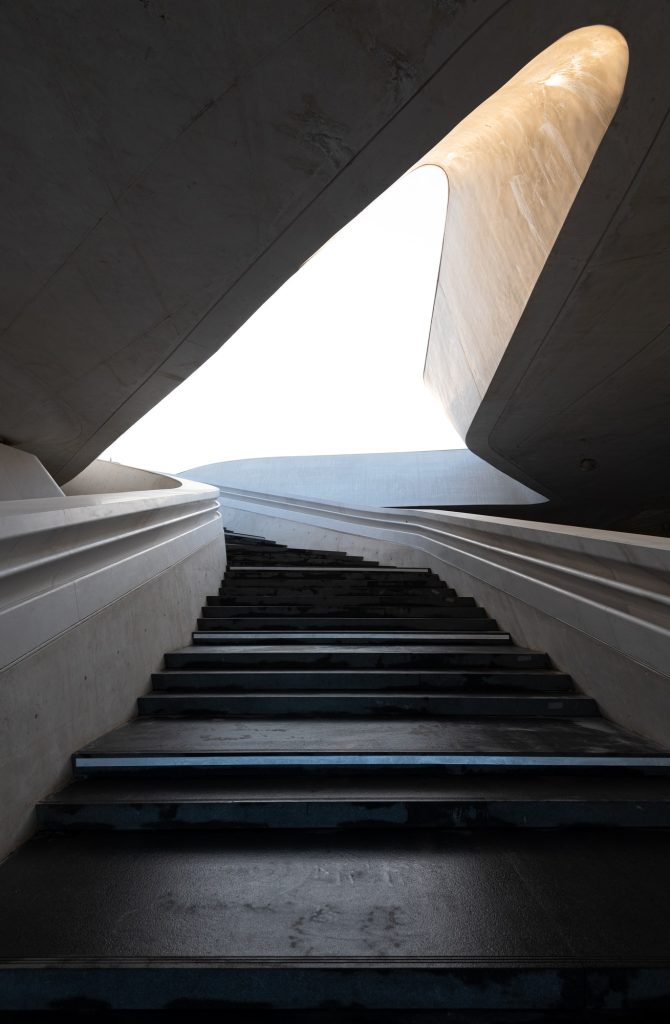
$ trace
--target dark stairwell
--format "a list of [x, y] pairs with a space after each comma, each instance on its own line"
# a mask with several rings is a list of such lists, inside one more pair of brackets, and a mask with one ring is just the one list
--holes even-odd
[[259, 538], [228, 533], [229, 566], [219, 594], [208, 598], [189, 648], [168, 653], [135, 719], [74, 754], [74, 782], [38, 806], [40, 832], [0, 868], [0, 1010], [104, 1017], [107, 1011], [212, 1011], [216, 1020], [301, 1019], [306, 1011], [334, 1014], [337, 1020], [447, 1020], [487, 1020], [580, 1019], [580, 1014], [641, 1014], [670, 1005], [670, 894], [664, 882], [670, 849], [670, 754], [608, 722], [544, 653], [521, 649], [471, 598], [458, 595], [430, 571], [384, 567], [339, 553], [291, 549]]

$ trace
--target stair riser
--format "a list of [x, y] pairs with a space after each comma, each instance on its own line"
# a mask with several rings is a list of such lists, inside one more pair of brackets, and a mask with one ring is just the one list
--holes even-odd
[[365, 631], [374, 630], [385, 631], [389, 633], [414, 631], [435, 632], [449, 630], [460, 632], [469, 631], [498, 630], [497, 620], [484, 617], [442, 618], [398, 617], [352, 617], [340, 618], [332, 616], [304, 617], [293, 620], [289, 617], [266, 616], [231, 617], [219, 617], [207, 616], [198, 619], [198, 631], [222, 630], [248, 631], [271, 630], [291, 630], [291, 629], [323, 631]]
[[324, 644], [331, 646], [352, 646], [360, 643], [365, 646], [408, 644], [419, 647], [438, 645], [471, 643], [484, 645], [489, 644], [503, 645], [511, 641], [509, 634], [497, 631], [480, 631], [473, 629], [463, 631], [447, 630], [443, 627], [440, 633], [388, 633], [383, 631], [379, 633], [364, 631], [335, 633], [319, 630], [304, 632], [262, 630], [250, 631], [193, 632], [192, 637], [193, 644], [199, 646], [282, 645], [290, 646]]
[[477, 650], [465, 653], [424, 651], [407, 653], [385, 651], [363, 652], [332, 651], [324, 654], [307, 650], [295, 652], [257, 649], [251, 652], [212, 652], [204, 648], [192, 653], [170, 652], [165, 655], [165, 666], [169, 669], [221, 668], [252, 669], [308, 668], [328, 670], [341, 668], [358, 670], [371, 669], [402, 669], [409, 670], [459, 668], [484, 670], [489, 667], [510, 668], [549, 668], [547, 655], [537, 652], [517, 656], [514, 652]]
[[347, 569], [339, 568], [330, 569], [319, 567], [313, 569], [285, 566], [265, 569], [245, 568], [228, 568], [224, 579], [234, 581], [253, 581], [262, 583], [270, 579], [277, 580], [286, 580], [310, 583], [336, 581], [351, 581], [361, 583], [397, 583], [421, 585], [438, 580], [434, 575], [427, 573], [378, 569], [351, 568]]
[[228, 648], [252, 647], [257, 651], [266, 648], [279, 651], [282, 647], [291, 648], [308, 647], [326, 647], [332, 650], [342, 647], [350, 649], [358, 647], [387, 649], [391, 646], [413, 647], [419, 654], [431, 648], [470, 645], [479, 647], [512, 645], [510, 635], [497, 632], [456, 631], [437, 634], [411, 632], [393, 635], [393, 640], [389, 640], [386, 633], [350, 632], [338, 634], [313, 631], [306, 633], [275, 632], [269, 630], [252, 632], [193, 632], [192, 637], [192, 647], [205, 649], [211, 647], [223, 651]]
[[393, 572], [395, 567], [381, 565], [375, 562], [369, 562], [336, 556], [320, 556], [316, 558], [293, 554], [289, 552], [275, 552], [267, 554], [263, 553], [248, 552], [242, 553], [228, 552], [227, 561], [227, 570], [241, 568], [247, 570], [253, 567], [263, 571], [277, 568], [284, 569], [311, 570], [315, 568], [322, 568], [327, 570], [338, 569], [344, 571], [353, 570], [371, 570], [376, 574], [378, 570]]
[[[168, 970], [163, 957], [147, 963], [146, 956], [132, 966], [100, 960], [99, 970], [75, 957], [73, 964], [64, 958], [55, 966], [49, 959], [37, 964], [8, 965], [3, 968], [0, 1010], [52, 1010], [55, 1005], [103, 1007], [107, 1010], [179, 1009], [182, 1014], [213, 1006], [237, 1009], [237, 1019], [249, 1009], [256, 1021], [272, 1021], [265, 1007], [297, 1013], [296, 1024], [333, 1024], [335, 1017], [322, 1017], [324, 1006], [344, 1013], [343, 1020], [364, 1024], [363, 1012], [371, 1008], [373, 1024], [381, 1024], [380, 1011], [390, 1012], [389, 1024], [397, 1024], [399, 1011], [437, 1011], [438, 1017], [424, 1024], [436, 1024], [450, 1010], [464, 1010], [473, 1024], [498, 1024], [488, 1011], [516, 1011], [499, 1024], [510, 1024], [523, 1011], [518, 1024], [536, 1024], [538, 1011], [547, 1010], [554, 1024], [580, 1024], [587, 1019], [580, 1011], [602, 1008], [646, 1011], [649, 1006], [670, 1006], [670, 965], [574, 963], [574, 958], [549, 958], [549, 965], [522, 959], [511, 963], [466, 956], [454, 963], [448, 959], [422, 957], [420, 961], [395, 957], [392, 962], [371, 958], [320, 957], [308, 967], [297, 958], [283, 958], [264, 967], [262, 958], [240, 963], [232, 958], [213, 966], [205, 956], [195, 963], [178, 961]], [[303, 1019], [301, 1011], [318, 1010], [317, 1017]], [[402, 1023], [415, 1024], [413, 1016]], [[257, 1016], [259, 1004], [263, 1007], [262, 1016]], [[567, 1016], [555, 1015], [565, 1009]]]
[[218, 594], [207, 598], [207, 602], [218, 601], [224, 604], [297, 605], [307, 608], [336, 606], [338, 610], [350, 607], [368, 606], [385, 608], [389, 606], [471, 606], [475, 605], [472, 599], [458, 597], [453, 591], [425, 590], [414, 591], [402, 589], [391, 591], [386, 588], [379, 590], [363, 587], [350, 587], [345, 585], [339, 588], [331, 586], [322, 590], [311, 587], [277, 587], [271, 586], [250, 588], [234, 586], [220, 588]]
[[463, 618], [474, 619], [487, 617], [484, 609], [475, 606], [463, 605], [419, 605], [415, 606], [389, 605], [354, 606], [350, 608], [314, 604], [302, 606], [291, 604], [282, 605], [268, 604], [231, 605], [218, 603], [221, 599], [217, 598], [209, 598], [210, 603], [202, 607], [202, 616], [212, 618], [224, 618], [246, 616], [292, 618], [294, 625], [299, 626], [301, 616], [314, 618], [371, 616], [380, 619], [395, 617], [404, 618], [442, 619]]
[[257, 691], [305, 691], [344, 690], [384, 692], [406, 692], [414, 688], [440, 694], [468, 691], [478, 693], [489, 689], [510, 691], [519, 690], [536, 693], [571, 693], [573, 688], [570, 676], [532, 671], [501, 671], [496, 674], [473, 670], [429, 673], [413, 672], [386, 673], [382, 672], [252, 672], [195, 672], [155, 673], [152, 677], [153, 691], [163, 692], [192, 690], [196, 692]]
[[261, 557], [266, 555], [272, 557], [276, 557], [283, 554], [292, 558], [333, 558], [357, 564], [362, 564], [374, 566], [378, 566], [379, 562], [375, 560], [369, 560], [359, 555], [351, 555], [344, 552], [324, 549], [311, 551], [307, 549], [297, 548], [277, 544], [269, 545], [260, 545], [247, 542], [243, 543], [227, 541], [226, 546], [227, 554], [239, 554], [243, 556], [248, 554]]
[[388, 584], [377, 587], [360, 583], [349, 583], [345, 580], [335, 580], [321, 584], [294, 580], [269, 580], [265, 583], [248, 583], [224, 580], [218, 591], [218, 597], [246, 598], [252, 601], [254, 597], [283, 597], [289, 601], [298, 604], [316, 601], [322, 604], [328, 604], [331, 597], [338, 602], [347, 597], [354, 599], [365, 598], [367, 604], [402, 604], [406, 601], [418, 601], [422, 604], [440, 604], [448, 599], [457, 597], [456, 592], [448, 587], [419, 587]]
[[445, 716], [496, 717], [591, 717], [598, 714], [597, 703], [586, 697], [475, 696], [421, 695], [389, 695], [333, 693], [327, 695], [310, 694], [304, 695], [261, 694], [257, 695], [214, 695], [167, 697], [152, 694], [138, 699], [139, 714], [153, 717], [174, 716], [290, 717], [361, 716], [367, 715], [390, 716], [424, 715], [428, 717]]
[[313, 567], [317, 566], [351, 568], [368, 568], [373, 569], [384, 568], [377, 563], [367, 562], [339, 557], [327, 556], [314, 557], [287, 553], [243, 553], [229, 552], [227, 559], [228, 567], [249, 566], [267, 567], [280, 566], [302, 566]]
[[289, 801], [273, 800], [198, 802], [191, 801], [89, 804], [40, 804], [37, 809], [38, 827], [44, 831], [95, 829], [129, 830], [190, 828], [241, 829], [249, 828], [292, 829], [334, 829], [391, 827], [456, 829], [601, 827], [610, 828], [670, 828], [670, 803], [666, 801], [624, 801], [554, 800], [490, 801], [482, 800], [370, 801], [338, 800], [318, 801], [297, 799]]

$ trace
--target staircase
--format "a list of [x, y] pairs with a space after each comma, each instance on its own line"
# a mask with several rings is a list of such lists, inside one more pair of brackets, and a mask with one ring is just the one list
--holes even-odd
[[289, 548], [260, 538], [227, 532], [229, 566], [218, 595], [208, 597], [190, 647], [168, 653], [134, 719], [74, 754], [74, 782], [38, 806], [39, 833], [0, 868], [0, 1009], [79, 1011], [236, 1008], [236, 1019], [272, 1019], [271, 1011], [329, 1010], [339, 1020], [367, 1020], [366, 1011], [388, 1011], [379, 1020], [409, 1022], [408, 1011], [507, 1011], [530, 1011], [545, 1014], [650, 1010], [670, 1007], [670, 888], [666, 883], [670, 850], [670, 754], [601, 718], [597, 706], [540, 652], [520, 648], [472, 598], [458, 595], [430, 570], [390, 568], [339, 553]]

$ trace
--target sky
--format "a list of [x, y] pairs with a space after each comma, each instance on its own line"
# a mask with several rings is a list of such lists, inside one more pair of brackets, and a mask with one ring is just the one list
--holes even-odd
[[464, 447], [442, 407], [425, 386], [422, 379], [447, 203], [447, 178], [437, 167], [424, 167], [405, 175], [323, 246], [210, 359], [107, 449], [100, 457], [133, 466], [172, 473], [220, 461], [267, 456], [430, 450]]

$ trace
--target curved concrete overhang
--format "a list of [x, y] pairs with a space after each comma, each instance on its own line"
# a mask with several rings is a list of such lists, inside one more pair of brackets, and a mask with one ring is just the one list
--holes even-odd
[[382, 507], [481, 506], [523, 506], [531, 516], [544, 503], [541, 496], [498, 471], [465, 449], [449, 450], [255, 458], [230, 461], [196, 467], [182, 472], [180, 476], [221, 487], [229, 487], [323, 500]]
[[[238, 7], [202, 0], [195, 20], [191, 6], [167, 0], [86, 7], [67, 0], [4, 3], [0, 16], [9, 56], [2, 66], [6, 172], [0, 207], [3, 249], [1, 320], [0, 438], [37, 455], [59, 483], [68, 480], [216, 350], [227, 337], [323, 243], [538, 53], [569, 31], [600, 22], [622, 31], [632, 53], [625, 95], [492, 383], [505, 428], [507, 362], [534, 341], [554, 320], [533, 302], [541, 287], [551, 309], [560, 310], [614, 218], [622, 218], [633, 275], [625, 304], [644, 312], [635, 330], [642, 347], [653, 337], [661, 298], [647, 317], [643, 272], [663, 248], [657, 236], [668, 191], [667, 175], [659, 174], [667, 144], [666, 114], [670, 90], [664, 62], [670, 35], [668, 4], [650, 0], [642, 7], [608, 0], [574, 0], [539, 5], [535, 0], [486, 0], [458, 5], [414, 4], [409, 18], [406, 0], [385, 0], [383, 20], [376, 5], [299, 0], [278, 6], [251, 2]], [[500, 426], [480, 429], [479, 416], [493, 412], [486, 399], [467, 436], [475, 451], [498, 460]], [[588, 321], [593, 291], [586, 287], [575, 306]], [[552, 489], [528, 473], [525, 482], [545, 494]], [[506, 464], [500, 468], [519, 478], [524, 474]]]
[[425, 367], [425, 382], [435, 391], [462, 437], [466, 436], [574, 199], [621, 98], [628, 65], [628, 48], [620, 32], [604, 26], [593, 26], [570, 33], [545, 50], [459, 124], [419, 162], [419, 166], [436, 165], [446, 173], [449, 183], [449, 202]]

